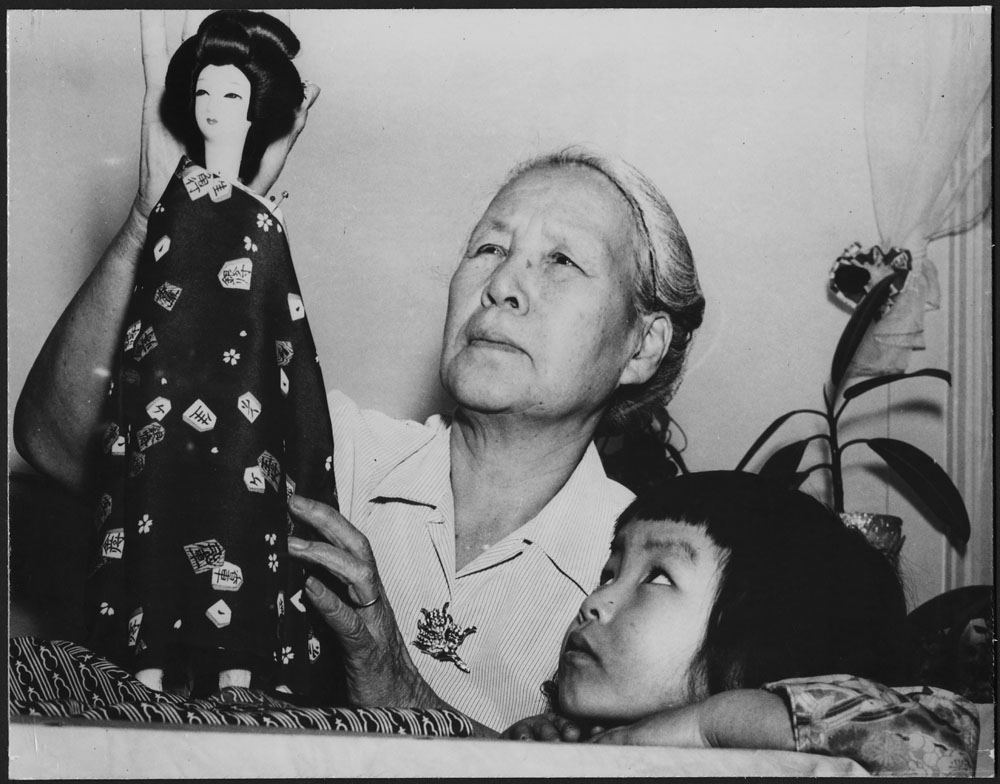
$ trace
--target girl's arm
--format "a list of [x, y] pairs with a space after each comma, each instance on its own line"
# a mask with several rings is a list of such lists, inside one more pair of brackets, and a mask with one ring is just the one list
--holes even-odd
[[891, 688], [870, 680], [843, 674], [792, 679], [766, 684], [762, 690], [738, 690], [717, 694], [698, 704], [656, 714], [630, 725], [594, 733], [593, 742], [645, 745], [771, 749], [805, 752], [852, 759], [873, 774], [936, 776], [974, 775], [979, 737], [979, 718], [974, 706], [965, 698], [939, 688], [920, 686]]
[[712, 747], [795, 750], [794, 730], [788, 709], [782, 697], [760, 690], [736, 690], [715, 695], [702, 702], [656, 713], [630, 724], [607, 729], [598, 726], [588, 727], [551, 712], [522, 719], [507, 729], [501, 736], [508, 739], [571, 742], [586, 740], [597, 743], [628, 745], [650, 745], [707, 748]]
[[[143, 106], [139, 188], [128, 217], [50, 333], [28, 375], [14, 412], [13, 435], [17, 451], [33, 466], [75, 492], [87, 490], [93, 452], [106, 424], [103, 420], [103, 406], [142, 247], [145, 241], [147, 218], [184, 150], [162, 125], [158, 110], [170, 57], [166, 43], [164, 13], [141, 12], [142, 57], [146, 88]], [[273, 144], [265, 154], [258, 177], [250, 186], [259, 192], [266, 192], [276, 179], [291, 148], [305, 124], [308, 109], [316, 99], [320, 89], [308, 84], [291, 134]], [[193, 18], [185, 18], [185, 34], [193, 33]]]
[[707, 748], [748, 748], [755, 749], [796, 750], [794, 730], [788, 707], [782, 697], [762, 690], [742, 689], [716, 694], [701, 702], [654, 714], [632, 724], [605, 730], [596, 727], [591, 738], [592, 742], [634, 745], [658, 745]]

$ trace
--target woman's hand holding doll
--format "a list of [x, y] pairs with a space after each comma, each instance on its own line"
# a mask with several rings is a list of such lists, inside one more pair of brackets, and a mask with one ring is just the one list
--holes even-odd
[[[347, 587], [347, 602], [324, 581], [314, 576], [308, 578], [305, 588], [308, 599], [338, 636], [343, 649], [348, 699], [352, 705], [362, 707], [400, 707], [450, 709], [423, 678], [412, 661], [381, 582], [373, 553], [367, 538], [333, 507], [294, 494], [288, 504], [293, 516], [314, 528], [321, 538], [317, 542], [289, 536], [288, 549], [292, 557], [321, 568]], [[471, 720], [479, 736], [496, 736], [496, 732]]]
[[314, 528], [321, 538], [317, 542], [290, 536], [288, 542], [289, 554], [302, 561], [319, 567], [347, 586], [347, 601], [343, 600], [323, 581], [314, 576], [308, 578], [305, 587], [308, 598], [337, 634], [344, 650], [348, 698], [354, 706], [420, 707], [433, 693], [420, 676], [410, 658], [384, 591], [368, 540], [335, 509], [319, 502], [293, 495], [288, 508], [296, 518]]

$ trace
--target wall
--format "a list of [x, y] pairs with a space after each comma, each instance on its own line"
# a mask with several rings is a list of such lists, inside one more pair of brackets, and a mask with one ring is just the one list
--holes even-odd
[[[290, 192], [283, 210], [328, 384], [393, 415], [420, 418], [448, 403], [437, 385], [436, 367], [449, 275], [469, 229], [509, 167], [526, 156], [578, 141], [624, 155], [660, 185], [676, 210], [693, 247], [708, 301], [706, 324], [698, 336], [687, 377], [671, 409], [688, 436], [686, 458], [693, 469], [732, 467], [765, 425], [785, 409], [818, 405], [834, 344], [848, 316], [825, 293], [827, 268], [849, 242], [876, 243], [863, 127], [862, 98], [867, 11], [772, 10], [408, 11], [292, 11], [291, 23], [303, 42], [299, 71], [324, 89], [277, 188]], [[8, 13], [9, 99], [9, 394], [14, 401], [44, 336], [123, 219], [134, 192], [142, 91], [138, 11], [20, 11]], [[943, 540], [921, 519], [908, 519], [905, 559], [914, 565], [913, 602], [942, 590]], [[931, 379], [912, 382], [933, 403], [914, 428], [940, 461], [943, 390]], [[848, 506], [884, 508], [887, 501], [877, 482], [857, 472], [849, 487]], [[928, 355], [940, 359], [945, 312], [929, 316]], [[170, 13], [170, 31], [179, 31], [179, 14]]]

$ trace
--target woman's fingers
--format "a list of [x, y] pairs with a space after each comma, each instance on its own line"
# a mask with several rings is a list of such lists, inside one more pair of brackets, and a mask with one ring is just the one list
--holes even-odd
[[288, 551], [292, 557], [321, 567], [347, 585], [353, 601], [358, 605], [366, 605], [380, 597], [380, 587], [377, 572], [373, 563], [362, 560], [334, 545], [322, 542], [309, 541], [296, 537], [288, 537]]
[[201, 23], [211, 12], [207, 10], [189, 10], [185, 11], [182, 29], [181, 40], [184, 41], [193, 36], [197, 31]]
[[289, 500], [289, 509], [295, 517], [315, 529], [325, 540], [342, 548], [357, 558], [373, 561], [371, 548], [366, 537], [335, 509], [327, 504], [293, 494]]
[[133, 206], [143, 218], [148, 218], [153, 206], [165, 188], [183, 150], [182, 146], [165, 128], [160, 118], [160, 105], [165, 86], [165, 79], [170, 57], [166, 40], [166, 21], [164, 12], [143, 10], [140, 14], [140, 24], [143, 68], [146, 87], [142, 111], [139, 186]]
[[373, 640], [368, 628], [356, 611], [345, 603], [319, 579], [311, 577], [306, 580], [305, 589], [308, 599], [343, 641], [346, 650], [353, 651], [363, 644], [372, 644]]
[[271, 143], [264, 152], [258, 174], [249, 185], [251, 189], [260, 194], [266, 194], [277, 180], [292, 148], [305, 126], [309, 111], [317, 99], [320, 93], [320, 87], [310, 82], [304, 82], [303, 87], [304, 97], [296, 111], [295, 117], [292, 128], [287, 135]]
[[151, 105], [158, 105], [159, 97], [162, 93], [170, 57], [166, 41], [166, 24], [165, 11], [140, 10], [140, 19], [142, 60], [146, 89], [146, 104], [150, 103], [151, 97], [156, 102]]

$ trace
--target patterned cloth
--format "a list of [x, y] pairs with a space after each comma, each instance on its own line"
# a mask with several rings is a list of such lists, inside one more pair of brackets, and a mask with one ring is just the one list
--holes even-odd
[[236, 668], [253, 670], [253, 686], [282, 687], [334, 705], [339, 671], [332, 634], [303, 598], [303, 568], [287, 557], [287, 535], [294, 530], [285, 502], [293, 491], [336, 506], [332, 467], [333, 441], [323, 381], [281, 220], [260, 198], [183, 159], [150, 217], [120, 355], [109, 396], [110, 426], [105, 437], [104, 489], [95, 514], [99, 537], [91, 582], [92, 626], [87, 642], [94, 650], [134, 672], [145, 667], [187, 671], [193, 662], [214, 670]]
[[785, 680], [765, 685], [765, 689], [784, 696], [792, 711], [796, 750], [851, 758], [876, 775], [969, 777], [974, 774], [979, 734], [979, 718], [974, 706], [959, 695], [934, 687], [897, 687], [892, 689], [867, 680], [844, 675], [825, 676]]
[[154, 691], [144, 686], [127, 672], [79, 645], [64, 641], [43, 641], [32, 638], [10, 639], [8, 670], [9, 694], [9, 715], [40, 716], [162, 724], [275, 727], [333, 731], [455, 737], [467, 737], [473, 735], [473, 727], [467, 718], [453, 711], [374, 708], [368, 709], [300, 708], [257, 689], [228, 687], [207, 699], [188, 699], [175, 694]]

